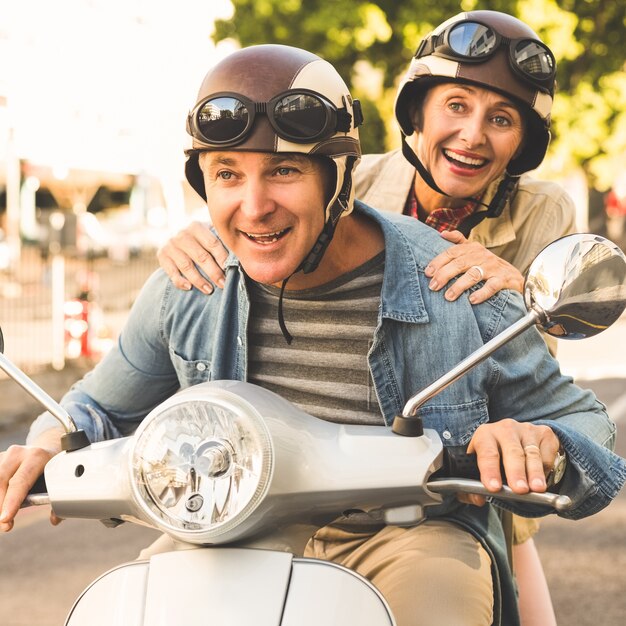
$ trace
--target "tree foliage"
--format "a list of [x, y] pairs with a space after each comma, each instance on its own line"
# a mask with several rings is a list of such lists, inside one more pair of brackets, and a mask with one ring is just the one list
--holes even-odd
[[[559, 90], [555, 104], [553, 129], [555, 137], [551, 149], [553, 168], [563, 173], [576, 166], [583, 166], [594, 183], [601, 188], [609, 186], [626, 153], [626, 78], [624, 73], [626, 56], [626, 2], [611, 0], [468, 0], [302, 0], [232, 0], [234, 13], [231, 19], [216, 22], [215, 41], [232, 38], [245, 45], [273, 42], [297, 46], [313, 51], [334, 64], [369, 109], [374, 101], [392, 136], [398, 135], [392, 121], [393, 94], [399, 76], [403, 72], [422, 37], [443, 20], [463, 10], [486, 9], [503, 11], [519, 17], [530, 25], [552, 49], [557, 60]], [[370, 122], [370, 131], [363, 134], [366, 151], [381, 150], [381, 129]]]

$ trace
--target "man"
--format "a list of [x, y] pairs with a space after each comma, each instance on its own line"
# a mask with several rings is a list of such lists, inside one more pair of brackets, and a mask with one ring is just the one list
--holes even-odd
[[[353, 200], [352, 172], [361, 154], [358, 141], [359, 107], [332, 66], [302, 49], [258, 45], [234, 53], [209, 70], [187, 124], [193, 140], [186, 167], [187, 180], [207, 202], [217, 234], [229, 249], [224, 289], [210, 295], [176, 290], [162, 271], [155, 274], [140, 293], [117, 347], [61, 401], [93, 441], [131, 433], [152, 408], [179, 388], [213, 379], [247, 380], [277, 391], [318, 418], [388, 427], [409, 397], [522, 315], [521, 299], [507, 290], [476, 306], [463, 299], [448, 303], [442, 293], [429, 290], [424, 271], [430, 259], [448, 246], [435, 231], [404, 215], [387, 217]], [[581, 517], [606, 507], [626, 479], [626, 464], [611, 452], [615, 428], [596, 399], [564, 378], [535, 331], [517, 338], [419, 410], [426, 425], [438, 431], [446, 445], [466, 445], [476, 454], [483, 484], [495, 493], [505, 480], [518, 493], [558, 488], [575, 502], [568, 516]], [[346, 529], [344, 523], [319, 529], [304, 554], [341, 562], [370, 578], [386, 597], [400, 626], [420, 624], [517, 624], [518, 619], [500, 522], [491, 505], [477, 507], [449, 498], [426, 522], [414, 528]], [[1, 525], [8, 530], [25, 490], [58, 448], [54, 421], [44, 413], [31, 428], [29, 448], [15, 448], [0, 459]], [[547, 485], [546, 476], [559, 452], [567, 456], [567, 467], [559, 485]], [[518, 513], [545, 514], [534, 506], [513, 506]]]
[[[456, 244], [432, 259], [426, 270], [431, 290], [445, 289], [445, 298], [455, 300], [480, 281], [480, 287], [465, 295], [474, 303], [482, 302], [501, 289], [523, 290], [523, 278], [534, 256], [549, 243], [575, 230], [575, 208], [570, 196], [555, 183], [537, 180], [526, 174], [543, 162], [549, 142], [552, 105], [556, 84], [556, 62], [550, 49], [527, 24], [512, 16], [496, 11], [472, 11], [459, 14], [443, 22], [422, 40], [401, 82], [396, 96], [395, 115], [402, 133], [402, 150], [376, 155], [365, 155], [354, 175], [355, 197], [376, 209], [411, 215], [440, 231], [442, 237]], [[194, 222], [171, 239], [158, 253], [160, 263], [177, 287], [189, 289], [192, 285], [208, 293], [224, 279], [221, 267], [227, 254], [206, 223]], [[532, 535], [538, 528], [538, 520], [515, 517], [512, 524], [513, 566], [518, 586], [523, 626], [550, 626], [557, 623]], [[553, 351], [557, 342], [548, 342]]]

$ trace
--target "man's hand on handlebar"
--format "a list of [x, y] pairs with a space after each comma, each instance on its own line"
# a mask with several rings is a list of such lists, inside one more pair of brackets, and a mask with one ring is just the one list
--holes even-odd
[[[12, 445], [5, 451], [0, 453], [0, 531], [7, 532], [14, 527], [14, 518], [32, 486], [43, 472], [47, 462], [61, 450], [60, 441], [63, 431], [55, 429], [43, 434], [37, 445], [28, 446], [20, 445]], [[51, 512], [51, 523], [55, 525], [62, 521]]]
[[[547, 488], [546, 477], [554, 465], [555, 459], [560, 447], [559, 439], [548, 426], [530, 424], [509, 419], [505, 419], [497, 422], [481, 425], [474, 434], [467, 449], [468, 454], [476, 453], [481, 483], [491, 492], [497, 493], [502, 487], [504, 480], [515, 493], [524, 494], [530, 492], [545, 492]], [[485, 497], [477, 495], [459, 494], [459, 500], [479, 506], [485, 503]], [[505, 476], [500, 472], [503, 466]]]

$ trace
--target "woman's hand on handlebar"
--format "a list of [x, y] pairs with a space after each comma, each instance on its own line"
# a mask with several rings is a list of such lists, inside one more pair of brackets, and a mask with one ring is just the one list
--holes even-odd
[[[41, 441], [36, 445], [29, 446], [19, 445], [10, 446], [6, 451], [0, 453], [0, 531], [7, 532], [13, 528], [15, 516], [34, 483], [43, 472], [47, 462], [61, 450], [60, 441], [63, 431], [54, 430], [44, 434]], [[61, 520], [51, 513], [51, 521], [55, 526]]]
[[[553, 467], [560, 445], [560, 441], [552, 429], [547, 426], [507, 419], [481, 425], [473, 435], [467, 450], [469, 454], [476, 453], [481, 483], [490, 491], [495, 493], [501, 489], [505, 478], [507, 484], [515, 493], [522, 494], [530, 492], [545, 492], [547, 488], [546, 477]], [[485, 498], [476, 494], [461, 498], [466, 502], [477, 505], [485, 503]], [[505, 476], [501, 476], [503, 467]]]
[[223, 267], [228, 254], [222, 244], [212, 232], [210, 223], [194, 221], [167, 241], [157, 252], [157, 257], [161, 266], [176, 287], [183, 290], [190, 290], [192, 286], [207, 294], [213, 293], [213, 286], [198, 270], [198, 266], [218, 287], [222, 288], [224, 283], [224, 274]]

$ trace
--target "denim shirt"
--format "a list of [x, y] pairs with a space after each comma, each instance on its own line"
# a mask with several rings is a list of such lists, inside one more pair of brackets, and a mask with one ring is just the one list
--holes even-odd
[[[117, 344], [93, 370], [64, 396], [61, 403], [92, 441], [130, 435], [149, 411], [178, 390], [209, 380], [246, 380], [249, 300], [241, 267], [233, 255], [227, 259], [225, 287], [208, 296], [196, 290], [182, 291], [175, 288], [161, 269], [154, 273], [142, 289]], [[436, 429], [446, 446], [466, 445], [479, 425], [506, 418], [549, 425], [560, 439], [569, 459], [561, 490], [575, 501], [575, 507], [561, 515], [577, 519], [595, 513], [611, 503], [626, 479], [626, 463], [610, 451], [614, 446], [615, 426], [593, 394], [574, 385], [571, 378], [563, 376], [536, 329], [529, 329], [418, 409], [426, 427]], [[430, 260], [450, 245], [435, 231], [416, 220], [401, 215], [383, 214], [357, 202], [355, 209], [378, 223], [384, 235], [386, 255], [379, 316], [368, 360], [380, 408], [387, 425], [400, 413], [409, 397], [451, 369], [474, 350], [518, 320], [526, 312], [518, 293], [503, 290], [481, 305], [471, 305], [466, 295], [451, 303], [443, 299], [443, 292], [430, 292], [424, 270]], [[42, 431], [59, 424], [46, 412], [31, 426], [30, 443]], [[545, 508], [509, 503], [506, 507], [523, 515], [545, 515]]]

